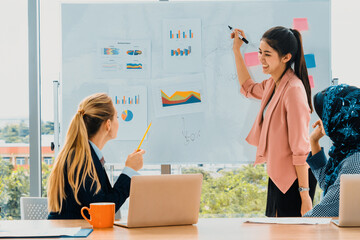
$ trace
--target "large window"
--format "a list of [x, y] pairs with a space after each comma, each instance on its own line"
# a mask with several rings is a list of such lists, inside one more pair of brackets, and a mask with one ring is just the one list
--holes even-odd
[[[18, 219], [20, 217], [19, 200], [20, 196], [29, 196], [29, 131], [28, 40], [27, 0], [0, 0], [0, 27], [2, 31], [0, 42], [0, 76], [1, 86], [0, 103], [0, 205], [1, 209], [0, 218]], [[172, 173], [186, 173], [201, 172], [204, 176], [201, 207], [201, 215], [205, 217], [213, 215], [220, 216], [263, 216], [265, 204], [267, 178], [265, 166], [260, 166], [255, 168], [248, 164], [224, 165], [204, 164], [202, 165], [172, 165]], [[61, 43], [60, 4], [64, 1], [56, 0], [40, 0], [40, 30], [41, 44], [40, 48], [41, 68], [41, 112], [42, 154], [43, 170], [42, 195], [46, 197], [46, 185], [48, 176], [54, 161], [54, 152], [51, 148], [51, 144], [54, 140], [54, 111], [53, 80], [60, 80], [61, 66]], [[360, 86], [360, 82], [357, 78], [356, 65], [357, 50], [355, 41], [360, 38], [360, 32], [354, 31], [353, 26], [360, 20], [357, 11], [358, 0], [332, 0], [332, 16], [331, 20], [332, 30], [332, 75], [339, 78], [339, 82]], [[120, 164], [107, 167], [110, 179], [114, 182], [124, 166]], [[160, 166], [145, 165], [142, 174], [160, 174]], [[78, 3], [99, 2], [98, 0], [77, 0]], [[318, 191], [316, 202], [320, 197], [320, 191]], [[122, 209], [126, 212], [126, 204]]]
[[[254, 167], [247, 164], [204, 164], [200, 165], [171, 165], [172, 174], [200, 172], [204, 175], [204, 181], [202, 194], [201, 213], [203, 217], [214, 215], [219, 216], [259, 216], [264, 215], [265, 204], [266, 200], [267, 175], [265, 166]], [[42, 65], [42, 120], [52, 122], [53, 120], [53, 80], [59, 80], [61, 59], [60, 58], [60, 16], [59, 1], [41, 0], [41, 9]], [[342, 49], [343, 44], [338, 44], [337, 40], [332, 39], [332, 50], [333, 64], [332, 69], [334, 77], [339, 77], [341, 82], [346, 82], [350, 84], [356, 84], [351, 78], [345, 77], [344, 73], [348, 72], [351, 68], [349, 64], [352, 61], [335, 61], [334, 58], [344, 59], [338, 55], [343, 54]], [[333, 37], [342, 31], [338, 24], [340, 18], [344, 19], [345, 15], [348, 20], [353, 22], [356, 15], [346, 14], [342, 12], [345, 7], [351, 9], [357, 9], [348, 7], [355, 4], [355, 0], [332, 0], [332, 13], [333, 17], [332, 22], [333, 29], [332, 30]], [[107, 169], [110, 180], [113, 183], [121, 172], [124, 165], [120, 164], [111, 165], [107, 164]], [[154, 165], [145, 165], [140, 174], [160, 174], [160, 166]], [[315, 203], [320, 199], [321, 191], [317, 191]], [[343, 40], [348, 32], [341, 32], [340, 36]], [[126, 204], [121, 209], [126, 212]], [[87, 3], [92, 1], [76, 1]], [[346, 59], [352, 57], [347, 55]], [[63, 133], [67, 129], [62, 129]]]
[[0, 40], [0, 64], [1, 68], [0, 75], [1, 86], [0, 103], [0, 186], [0, 206], [1, 208], [0, 219], [20, 219], [20, 213], [19, 202], [20, 196], [29, 196], [29, 169], [27, 166], [27, 159], [29, 156], [29, 115], [28, 60], [28, 37], [27, 0], [2, 0], [0, 3], [0, 28], [2, 32]]

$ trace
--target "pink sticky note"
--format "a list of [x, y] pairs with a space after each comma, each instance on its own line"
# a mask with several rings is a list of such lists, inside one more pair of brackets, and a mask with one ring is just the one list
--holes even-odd
[[260, 62], [258, 58], [258, 52], [249, 52], [251, 53], [246, 53], [244, 54], [245, 60], [245, 64], [248, 66], [253, 66], [260, 65]]
[[308, 76], [309, 78], [310, 87], [313, 88], [315, 87], [314, 84], [313, 76], [311, 75]]
[[293, 21], [293, 28], [299, 31], [303, 31], [308, 30], [308, 23], [307, 18], [294, 18]]

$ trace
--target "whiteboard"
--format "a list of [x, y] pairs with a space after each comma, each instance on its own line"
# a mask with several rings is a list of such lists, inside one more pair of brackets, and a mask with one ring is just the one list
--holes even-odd
[[[62, 4], [62, 60], [61, 87], [61, 138], [63, 143], [70, 122], [81, 100], [92, 93], [99, 92], [113, 93], [113, 89], [146, 88], [146, 99], [141, 98], [140, 104], [146, 104], [146, 114], [142, 113], [142, 123], [137, 126], [132, 138], [124, 138], [125, 130], [117, 134], [123, 136], [122, 140], [112, 140], [104, 147], [103, 152], [108, 163], [122, 163], [130, 153], [136, 149], [148, 124], [153, 123], [142, 146], [147, 151], [144, 160], [145, 164], [202, 163], [248, 163], [254, 161], [256, 148], [248, 144], [245, 139], [255, 119], [260, 107], [260, 101], [247, 99], [240, 94], [228, 25], [243, 29], [250, 43], [242, 48], [243, 53], [257, 52], [262, 34], [269, 28], [279, 25], [292, 28], [294, 18], [306, 18], [308, 23], [308, 30], [302, 31], [304, 50], [305, 54], [315, 54], [316, 67], [307, 69], [313, 77], [315, 86], [312, 90], [313, 94], [330, 85], [331, 76], [330, 61], [330, 1], [261, 1], [213, 2], [152, 2], [140, 3]], [[182, 26], [197, 28], [195, 36], [202, 39], [196, 43], [198, 48], [189, 51], [186, 46], [181, 46], [183, 51], [197, 56], [192, 63], [197, 68], [174, 63], [184, 67], [178, 72], [168, 70], [172, 68], [163, 69], [171, 63], [171, 57], [164, 61], [165, 46], [171, 47], [164, 36], [164, 28], [174, 22], [179, 21], [178, 29]], [[132, 72], [128, 69], [114, 67], [114, 62], [122, 62], [121, 58], [100, 55], [111, 46], [123, 46], [124, 42], [134, 49], [139, 46], [143, 46], [143, 64]], [[176, 106], [168, 111], [161, 104], [162, 95], [159, 90], [170, 92], [176, 89], [186, 88], [184, 84], [195, 88], [201, 96], [201, 103]], [[260, 65], [248, 67], [251, 75], [255, 81], [259, 82], [270, 77], [263, 74]], [[136, 115], [136, 111], [130, 115], [122, 115], [119, 119], [120, 125], [125, 124], [122, 118], [129, 119]], [[315, 112], [311, 118], [316, 119]]]

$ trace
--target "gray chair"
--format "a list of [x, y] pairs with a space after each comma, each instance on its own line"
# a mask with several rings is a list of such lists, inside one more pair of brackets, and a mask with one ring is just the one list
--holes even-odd
[[[48, 213], [48, 207], [47, 198], [33, 197], [21, 197], [20, 200], [20, 204], [21, 220], [38, 220], [47, 219]], [[115, 219], [118, 220], [121, 218], [121, 214], [120, 209], [116, 212], [115, 217]]]
[[120, 220], [121, 218], [121, 213], [120, 208], [115, 214], [115, 220]]
[[20, 200], [20, 204], [21, 220], [38, 220], [47, 219], [48, 213], [48, 207], [47, 198], [35, 197], [21, 197]]

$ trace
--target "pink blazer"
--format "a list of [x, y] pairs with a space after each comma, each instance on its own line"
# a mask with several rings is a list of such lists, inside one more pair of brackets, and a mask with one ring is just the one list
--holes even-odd
[[242, 86], [241, 93], [249, 98], [261, 99], [260, 111], [250, 132], [246, 139], [248, 143], [257, 147], [255, 164], [267, 163], [267, 171], [270, 178], [283, 193], [286, 193], [297, 178], [296, 170], [294, 165], [302, 165], [306, 164], [306, 159], [310, 150], [309, 133], [310, 110], [305, 89], [300, 79], [294, 74], [293, 70], [289, 69], [282, 78], [270, 102], [263, 119], [263, 111], [271, 96], [275, 87], [275, 83], [272, 78], [265, 80], [260, 83], [255, 83], [252, 79], [248, 79]]

